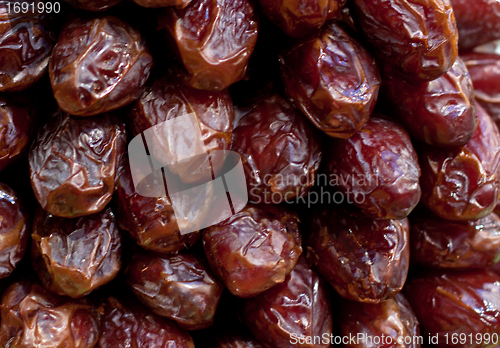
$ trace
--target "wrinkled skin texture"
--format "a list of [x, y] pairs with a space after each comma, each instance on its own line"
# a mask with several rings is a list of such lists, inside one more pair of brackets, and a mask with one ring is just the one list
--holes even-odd
[[[405, 288], [405, 294], [413, 309], [420, 323], [422, 331], [433, 336], [438, 335], [438, 342], [437, 347], [472, 348], [491, 347], [495, 345], [485, 343], [485, 334], [500, 333], [500, 276], [484, 271], [474, 271], [470, 272], [430, 274], [409, 280]], [[465, 344], [451, 344], [451, 337], [452, 333], [468, 335], [472, 333], [472, 340], [468, 337]], [[448, 333], [448, 345], [446, 341], [445, 333]]]
[[258, 29], [257, 15], [251, 2], [247, 0], [194, 0], [183, 10], [170, 7], [158, 17], [159, 25], [166, 30], [174, 50], [178, 53], [186, 71], [183, 77], [188, 84], [198, 89], [219, 91], [244, 78], [248, 62], [257, 41]]
[[416, 153], [406, 130], [394, 121], [378, 117], [371, 117], [361, 130], [348, 139], [331, 139], [324, 148], [329, 150], [325, 159], [329, 180], [368, 216], [376, 218], [391, 219], [400, 219], [406, 217], [418, 203], [421, 195], [421, 190], [419, 184], [420, 170]]
[[322, 157], [321, 144], [315, 130], [305, 118], [296, 111], [285, 101], [277, 96], [273, 96], [260, 102], [238, 122], [238, 126], [234, 129], [232, 149], [241, 154], [244, 168], [250, 201], [257, 203], [276, 204], [291, 200], [295, 197], [300, 197], [307, 193], [313, 185]]
[[167, 165], [171, 172], [178, 175], [183, 182], [194, 183], [212, 180], [211, 171], [206, 169], [212, 166], [215, 176], [221, 169], [231, 144], [234, 115], [234, 111], [232, 101], [228, 92], [212, 92], [196, 90], [178, 83], [173, 77], [157, 79], [152, 85], [148, 86], [140, 98], [135, 104], [130, 116], [133, 130], [135, 135], [163, 122], [184, 116], [193, 113], [201, 132], [201, 139], [209, 156], [200, 157], [198, 152], [187, 157], [186, 152], [195, 150], [186, 149], [178, 144], [186, 143], [195, 135], [182, 132], [171, 132], [161, 127], [155, 128], [152, 132], [154, 143], [149, 152], [161, 163]]
[[479, 121], [473, 136], [467, 145], [455, 150], [438, 149], [433, 147], [423, 146], [419, 150], [419, 158], [422, 171], [422, 177], [420, 182], [422, 190], [422, 202], [437, 215], [447, 220], [474, 220], [488, 215], [496, 206], [500, 192], [500, 134], [496, 125], [488, 114], [484, 111], [480, 105], [476, 105], [476, 114]]
[[101, 322], [101, 336], [99, 340], [99, 348], [137, 348], [148, 347], [189, 348], [194, 348], [193, 340], [187, 332], [181, 329], [173, 322], [160, 317], [152, 313], [143, 307], [131, 298], [121, 298], [109, 297], [104, 304], [104, 312]]
[[48, 15], [40, 13], [13, 14], [13, 8], [9, 14], [8, 9], [3, 1], [0, 5], [0, 92], [12, 92], [24, 90], [32, 85], [44, 75], [47, 69], [49, 62], [49, 58], [55, 43], [55, 36], [49, 27], [50, 20]]
[[129, 104], [140, 96], [153, 64], [153, 60], [145, 45], [145, 41], [136, 30], [126, 23], [113, 16], [84, 19], [72, 17], [61, 32], [51, 58], [49, 69], [51, 83], [55, 98], [60, 108], [69, 114], [81, 116], [88, 116], [100, 114]]
[[219, 278], [223, 280], [230, 293], [240, 297], [251, 297], [263, 292], [284, 281], [286, 276], [295, 266], [302, 251], [300, 233], [298, 227], [298, 217], [279, 206], [260, 206], [249, 204], [244, 209], [227, 220], [203, 230], [203, 243], [206, 255], [211, 267]]
[[212, 325], [216, 309], [224, 288], [223, 284], [213, 276], [207, 264], [199, 258], [192, 255], [184, 254], [160, 257], [152, 254], [136, 254], [130, 262], [127, 273], [128, 282], [137, 298], [155, 313], [173, 320], [177, 322], [181, 328], [192, 330], [202, 329]]
[[134, 0], [135, 3], [141, 6], [149, 8], [160, 8], [164, 7], [175, 6], [180, 9], [184, 8], [191, 3], [192, 0]]
[[471, 79], [464, 63], [458, 57], [450, 70], [442, 76], [432, 81], [408, 82], [401, 78], [400, 73], [390, 74], [384, 76], [382, 92], [391, 106], [390, 115], [395, 117], [413, 137], [431, 145], [448, 148], [454, 148], [464, 146], [471, 139], [477, 124], [475, 114], [474, 91]]
[[121, 267], [121, 237], [113, 214], [108, 207], [103, 211], [93, 215], [72, 219], [67, 219], [56, 217], [40, 209], [36, 212], [33, 224], [32, 241], [31, 251], [33, 266], [44, 286], [53, 293], [78, 298], [86, 295], [115, 278]]
[[112, 7], [117, 4], [123, 0], [63, 0], [70, 4], [76, 8], [85, 10], [98, 12], [99, 11], [104, 11]]
[[75, 118], [57, 111], [51, 118], [46, 125], [39, 130], [38, 137], [31, 149], [29, 158], [31, 178], [31, 183], [36, 197], [42, 208], [57, 216], [72, 218], [96, 213], [102, 210], [111, 200], [122, 163], [125, 149], [125, 124], [113, 116], [105, 115], [89, 118]]
[[99, 337], [99, 323], [97, 311], [84, 300], [77, 301], [51, 294], [39, 284], [23, 280], [12, 284], [3, 295], [0, 309], [2, 324], [0, 331], [0, 346], [7, 348], [90, 348], [95, 346]]
[[[392, 342], [392, 345], [384, 345], [376, 344], [367, 339], [366, 341], [362, 339], [356, 340], [356, 344], [349, 343], [344, 345], [345, 348], [376, 348], [380, 347], [403, 348], [419, 348], [422, 346], [414, 339], [420, 335], [419, 323], [410, 305], [403, 295], [400, 293], [393, 298], [378, 304], [371, 304], [351, 302], [351, 301], [343, 303], [342, 310], [340, 317], [340, 328], [342, 336], [357, 336], [358, 333], [362, 333], [372, 337], [382, 337], [382, 335], [391, 338], [385, 338], [386, 342]], [[407, 344], [404, 341], [405, 338], [409, 343], [411, 337], [411, 343]], [[398, 339], [403, 340], [401, 344], [398, 343]]]
[[332, 312], [330, 306], [330, 299], [326, 282], [315, 273], [307, 264], [304, 258], [301, 258], [295, 267], [286, 278], [284, 282], [261, 294], [245, 301], [243, 319], [256, 338], [267, 348], [312, 348], [329, 347], [329, 344], [291, 344], [292, 333], [298, 336], [313, 336], [330, 335], [332, 331]]
[[388, 63], [396, 66], [402, 72], [409, 77], [424, 80], [433, 80], [444, 74], [453, 65], [458, 53], [458, 38], [454, 15], [449, 0], [354, 0], [351, 13], [357, 22], [357, 26], [376, 49], [379, 56]]
[[352, 38], [338, 25], [331, 21], [316, 34], [303, 40], [298, 41], [292, 49], [281, 57], [281, 71], [282, 79], [286, 93], [291, 100], [309, 119], [316, 127], [331, 137], [348, 138], [361, 128], [371, 114], [377, 99], [380, 83], [380, 75], [374, 61], [366, 50]]
[[297, 38], [310, 33], [318, 29], [331, 19], [340, 17], [342, 8], [345, 4], [346, 0], [322, 0], [318, 1], [312, 0], [259, 0], [263, 12], [268, 18], [290, 36]]
[[29, 236], [29, 217], [16, 194], [7, 184], [0, 183], [0, 279], [9, 276], [21, 260], [26, 250]]
[[409, 240], [409, 224], [407, 219], [397, 220], [380, 220], [367, 217], [352, 208], [333, 206], [314, 213], [310, 229], [311, 233], [308, 239], [308, 257], [315, 265], [319, 272], [334, 288], [342, 297], [359, 302], [378, 303], [393, 297], [403, 288], [408, 272], [410, 251]]

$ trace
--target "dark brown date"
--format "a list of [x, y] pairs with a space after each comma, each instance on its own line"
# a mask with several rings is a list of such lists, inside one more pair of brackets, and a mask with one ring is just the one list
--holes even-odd
[[99, 212], [108, 204], [111, 199], [123, 160], [126, 139], [125, 134], [125, 124], [112, 115], [101, 115], [97, 117], [85, 118], [72, 117], [59, 111], [38, 132], [38, 137], [31, 149], [29, 158], [31, 178], [31, 183], [36, 197], [42, 208], [57, 216], [66, 217], [75, 217], [87, 215]]
[[259, 0], [263, 12], [267, 17], [287, 34], [295, 38], [300, 37], [313, 32], [323, 26], [328, 20], [340, 17], [342, 8], [347, 0], [322, 0], [318, 1], [310, 0]]
[[389, 64], [393, 64], [403, 73], [409, 77], [424, 80], [433, 80], [446, 73], [454, 63], [458, 53], [458, 35], [452, 8], [448, 0], [354, 0], [351, 13], [355, 19], [360, 29], [376, 49], [379, 56]]
[[99, 341], [99, 348], [138, 348], [142, 347], [194, 348], [194, 343], [189, 333], [181, 329], [173, 322], [167, 320], [152, 313], [143, 307], [133, 299], [127, 297], [121, 298], [109, 297], [104, 304], [104, 311], [101, 322], [101, 335]]
[[467, 68], [459, 57], [448, 72], [433, 81], [408, 82], [400, 77], [400, 73], [396, 72], [384, 76], [381, 94], [385, 96], [391, 107], [390, 115], [396, 118], [412, 136], [431, 145], [448, 148], [460, 147], [465, 145], [473, 135], [477, 122], [475, 114], [474, 91]]
[[149, 8], [160, 8], [164, 7], [175, 6], [180, 9], [184, 8], [191, 3], [192, 0], [134, 0], [135, 3], [141, 6]]
[[418, 203], [421, 195], [421, 190], [419, 184], [420, 170], [417, 157], [409, 136], [405, 129], [395, 122], [378, 116], [371, 117], [361, 130], [348, 139], [330, 139], [324, 148], [329, 150], [326, 154], [325, 163], [329, 177], [330, 183], [337, 186], [339, 190], [368, 216], [376, 218], [391, 219], [400, 219], [406, 217]]
[[282, 78], [286, 93], [292, 101], [309, 119], [320, 130], [333, 137], [348, 138], [361, 128], [373, 111], [378, 95], [380, 80], [378, 69], [368, 52], [337, 24], [330, 22], [320, 30], [317, 34], [297, 42], [295, 46], [281, 57], [281, 68]]
[[342, 297], [361, 302], [378, 303], [393, 297], [401, 290], [405, 282], [408, 272], [410, 252], [409, 239], [409, 224], [407, 219], [397, 220], [380, 220], [367, 217], [352, 208], [337, 206], [331, 206], [313, 214], [308, 241], [308, 257], [315, 265], [318, 270]]
[[[342, 346], [345, 348], [371, 348], [380, 347], [403, 348], [420, 348], [422, 344], [417, 340], [421, 337], [419, 323], [410, 305], [404, 296], [400, 292], [395, 297], [386, 301], [376, 304], [371, 304], [348, 301], [343, 303], [339, 321], [340, 321], [341, 336], [346, 337], [356, 337], [355, 343], [350, 341]], [[384, 344], [376, 344], [378, 338], [380, 343], [382, 336]], [[361, 333], [364, 336], [357, 336]]]
[[29, 237], [29, 218], [20, 201], [15, 192], [6, 184], [0, 183], [0, 279], [9, 276], [21, 260], [26, 250]]
[[422, 202], [437, 215], [447, 220], [476, 220], [489, 214], [496, 206], [500, 192], [500, 133], [495, 123], [480, 105], [476, 105], [476, 112], [478, 124], [471, 140], [464, 147], [454, 150], [440, 149], [423, 145], [419, 152], [419, 158], [422, 171], [422, 175], [420, 183], [422, 188]]
[[279, 206], [258, 206], [249, 204], [244, 209], [227, 220], [203, 230], [203, 242], [206, 255], [211, 267], [219, 278], [223, 280], [230, 292], [238, 297], [250, 297], [258, 294], [284, 281], [286, 276], [295, 266], [302, 251], [300, 233], [298, 227], [299, 217]]
[[247, 0], [193, 0], [186, 8], [180, 9], [171, 7], [159, 16], [159, 25], [167, 30], [168, 38], [183, 64], [186, 71], [183, 77], [188, 84], [198, 89], [219, 91], [244, 78], [250, 56], [254, 49], [257, 40], [258, 30], [257, 14], [251, 2]]
[[13, 283], [3, 294], [0, 310], [2, 325], [0, 329], [0, 346], [7, 348], [91, 348], [95, 346], [99, 337], [99, 321], [97, 311], [85, 300], [76, 301], [68, 298], [53, 295], [39, 284], [24, 280]]
[[[484, 271], [430, 274], [410, 279], [405, 287], [405, 293], [420, 323], [422, 330], [432, 336], [437, 336], [437, 347], [472, 348], [495, 347], [492, 343], [492, 334], [500, 335], [500, 276]], [[468, 337], [465, 341], [452, 342], [452, 335]]]
[[88, 116], [100, 114], [129, 104], [140, 96], [153, 64], [153, 60], [140, 33], [121, 20], [113, 16], [92, 18], [81, 18], [71, 17], [60, 34], [52, 55], [49, 68], [50, 78], [54, 96], [60, 108], [71, 115]]
[[108, 207], [103, 211], [93, 215], [72, 219], [56, 217], [40, 209], [36, 212], [33, 225], [31, 252], [33, 267], [37, 273], [42, 284], [54, 294], [69, 296], [73, 298], [83, 297], [99, 287], [109, 282], [116, 277], [121, 267], [121, 237], [113, 214]]
[[[267, 348], [293, 348], [298, 346], [293, 343], [293, 337], [313, 337], [325, 335], [329, 338], [332, 331], [333, 322], [327, 285], [307, 264], [304, 258], [300, 258], [296, 266], [286, 278], [284, 282], [255, 297], [245, 300], [243, 319], [256, 338]], [[311, 348], [330, 347], [329, 344], [309, 344], [300, 344], [300, 348]]]
[[123, 0], [63, 0], [70, 4], [76, 8], [85, 10], [90, 11], [104, 11], [112, 7], [117, 4]]
[[272, 96], [258, 103], [245, 115], [240, 119], [233, 133], [232, 150], [237, 151], [241, 155], [246, 178], [250, 201], [254, 203], [277, 204], [285, 201], [289, 202], [295, 197], [300, 197], [307, 193], [314, 184], [316, 174], [322, 158], [321, 144], [313, 126], [289, 104], [278, 96]]
[[161, 257], [150, 254], [141, 253], [133, 256], [130, 262], [127, 272], [128, 282], [137, 298], [155, 313], [173, 320], [177, 322], [181, 328], [192, 330], [202, 329], [212, 325], [216, 309], [224, 288], [223, 284], [213, 276], [208, 265], [201, 259], [192, 255], [182, 254]]

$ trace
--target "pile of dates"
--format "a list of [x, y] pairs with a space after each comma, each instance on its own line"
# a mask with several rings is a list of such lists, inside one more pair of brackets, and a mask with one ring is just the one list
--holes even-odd
[[485, 0], [0, 0], [0, 348], [237, 348], [404, 348], [499, 348], [500, 339], [500, 1]]

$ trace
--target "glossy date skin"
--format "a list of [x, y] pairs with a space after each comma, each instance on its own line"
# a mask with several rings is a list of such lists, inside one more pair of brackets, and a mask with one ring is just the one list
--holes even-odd
[[286, 93], [295, 106], [301, 110], [316, 127], [331, 137], [348, 138], [361, 128], [371, 114], [377, 99], [380, 83], [380, 76], [376, 65], [369, 53], [340, 26], [331, 21], [317, 33], [297, 42], [294, 47], [281, 57], [281, 76]]
[[474, 97], [475, 88], [473, 88], [471, 78], [463, 61], [458, 57], [448, 72], [435, 80], [418, 82], [402, 80], [400, 73], [395, 71], [384, 76], [382, 92], [391, 106], [390, 114], [396, 118], [414, 138], [431, 145], [447, 148], [454, 148], [464, 146], [471, 138], [477, 125]]
[[478, 124], [471, 140], [464, 147], [454, 150], [441, 149], [422, 145], [418, 152], [422, 174], [420, 183], [422, 188], [422, 202], [433, 212], [444, 219], [453, 220], [474, 220], [488, 215], [496, 206], [500, 191], [500, 133], [495, 123], [480, 105], [476, 105], [476, 112]]
[[228, 219], [203, 231], [203, 243], [206, 255], [212, 269], [219, 278], [223, 280], [229, 291], [234, 295], [241, 297], [251, 297], [263, 292], [284, 281], [286, 276], [295, 266], [302, 251], [300, 233], [298, 227], [298, 217], [281, 206], [260, 206], [249, 204], [245, 208]]
[[2, 324], [0, 331], [0, 346], [7, 348], [94, 348], [99, 338], [99, 319], [98, 314], [94, 307], [85, 300], [74, 300], [64, 297], [53, 295], [38, 284], [30, 281], [22, 280], [13, 283], [3, 295], [0, 309]]
[[[325, 335], [329, 338], [332, 331], [333, 321], [327, 284], [315, 271], [310, 268], [302, 256], [294, 268], [286, 278], [284, 282], [255, 297], [246, 300], [244, 305], [243, 320], [256, 338], [265, 348], [289, 348], [299, 346], [293, 343], [293, 337], [308, 336], [312, 337]], [[300, 348], [311, 348], [330, 347], [330, 344], [301, 344]]]
[[185, 9], [169, 8], [159, 15], [158, 21], [160, 26], [166, 29], [168, 38], [183, 64], [186, 71], [182, 75], [184, 80], [191, 86], [198, 89], [221, 91], [238, 81], [244, 78], [250, 56], [254, 49], [257, 40], [258, 30], [258, 21], [256, 12], [252, 3], [247, 0], [194, 0]]
[[157, 256], [153, 254], [140, 253], [133, 256], [127, 270], [127, 279], [136, 297], [145, 305], [155, 313], [173, 320], [177, 322], [182, 329], [195, 330], [206, 328], [212, 325], [216, 309], [224, 288], [223, 284], [213, 276], [207, 263], [194, 255], [182, 254], [167, 256]]
[[355, 0], [351, 8], [351, 12], [356, 22], [358, 27], [369, 41], [376, 49], [378, 56], [389, 64], [393, 64], [404, 74], [413, 79], [430, 80], [435, 79], [447, 72], [453, 64], [458, 54], [458, 37], [452, 8], [448, 0]]
[[153, 60], [139, 32], [115, 16], [105, 16], [103, 17], [71, 17], [59, 36], [50, 61], [49, 71], [51, 83], [55, 98], [60, 108], [71, 115], [88, 116], [100, 114], [129, 104], [141, 95], [153, 64]]
[[[486, 334], [500, 334], [500, 276], [486, 271], [472, 271], [468, 272], [429, 274], [410, 279], [405, 288], [405, 294], [421, 324], [422, 331], [438, 337], [437, 347], [472, 348], [491, 347], [495, 345], [485, 343]], [[451, 334], [472, 336], [472, 341], [469, 337], [465, 343], [451, 344]], [[446, 344], [446, 334], [448, 334], [448, 344]]]
[[136, 348], [145, 347], [191, 348], [195, 347], [192, 339], [188, 332], [179, 328], [175, 323], [153, 314], [133, 299], [128, 297], [109, 297], [104, 304], [104, 310], [101, 321], [101, 335], [99, 341], [99, 348], [128, 348], [132, 347]]
[[380, 220], [367, 217], [350, 207], [333, 206], [314, 213], [308, 239], [308, 257], [315, 265], [319, 272], [333, 287], [342, 297], [359, 302], [378, 303], [393, 297], [401, 290], [405, 282], [408, 272], [410, 252], [409, 239], [409, 224], [407, 219], [395, 220]]
[[121, 236], [113, 214], [109, 208], [103, 211], [93, 215], [72, 219], [59, 218], [40, 209], [36, 212], [33, 225], [31, 252], [33, 266], [42, 284], [54, 294], [78, 298], [83, 297], [99, 287], [109, 282], [116, 277], [121, 267]]
[[149, 8], [160, 8], [164, 7], [175, 6], [180, 9], [184, 8], [191, 3], [192, 0], [134, 0], [135, 3], [141, 6]]
[[401, 219], [407, 216], [419, 202], [421, 191], [419, 183], [420, 171], [417, 156], [408, 134], [405, 129], [394, 121], [376, 115], [368, 120], [361, 130], [348, 139], [330, 139], [324, 148], [329, 150], [325, 158], [325, 163], [329, 176], [329, 180], [369, 217], [385, 219]]
[[111, 200], [122, 163], [125, 149], [125, 124], [112, 115], [101, 115], [89, 118], [81, 118], [73, 117], [58, 111], [51, 117], [46, 125], [39, 130], [38, 137], [32, 146], [29, 158], [31, 182], [35, 195], [42, 208], [57, 216], [71, 218], [92, 214], [101, 211]]
[[78, 9], [97, 12], [106, 10], [112, 7], [123, 0], [63, 0], [65, 1], [73, 6]]
[[274, 95], [258, 103], [246, 114], [241, 118], [233, 132], [233, 138], [232, 149], [241, 155], [247, 183], [249, 198], [253, 203], [278, 204], [306, 194], [314, 184], [315, 179], [322, 157], [321, 143], [314, 127], [298, 112], [289, 104], [278, 96]]

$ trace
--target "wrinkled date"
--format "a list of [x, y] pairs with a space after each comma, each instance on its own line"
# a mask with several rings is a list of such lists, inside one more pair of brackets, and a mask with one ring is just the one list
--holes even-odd
[[277, 204], [306, 194], [313, 185], [322, 157], [321, 146], [314, 128], [303, 116], [296, 111], [285, 101], [277, 96], [272, 96], [254, 106], [251, 111], [241, 118], [233, 133], [232, 149], [241, 154], [245, 172], [250, 201], [256, 203]]
[[298, 217], [279, 206], [258, 206], [249, 204], [244, 209], [227, 220], [203, 230], [203, 242], [206, 255], [211, 267], [219, 278], [223, 280], [230, 292], [236, 296], [249, 297], [256, 295], [284, 281], [286, 276], [295, 266], [302, 251], [300, 233], [298, 227]]
[[[437, 347], [471, 348], [492, 347], [499, 343], [498, 337], [500, 333], [500, 276], [484, 271], [432, 274], [410, 279], [405, 288], [405, 293], [420, 322], [422, 330], [433, 336], [437, 336]], [[456, 335], [466, 337], [463, 341], [453, 339]], [[492, 341], [492, 337], [497, 339]]]
[[2, 325], [0, 329], [0, 346], [7, 348], [27, 347], [74, 348], [91, 348], [95, 346], [99, 337], [99, 323], [98, 314], [94, 307], [84, 300], [72, 300], [66, 297], [55, 296], [36, 283], [24, 280], [13, 283], [3, 294], [0, 310]]
[[[256, 338], [267, 348], [289, 348], [298, 347], [293, 342], [295, 337], [315, 337], [324, 335], [328, 337], [332, 334], [332, 314], [327, 285], [307, 264], [304, 258], [300, 258], [296, 266], [286, 278], [284, 282], [259, 295], [245, 301], [243, 319]], [[299, 346], [305, 348], [312, 348], [329, 347], [330, 344], [307, 344]]]
[[286, 93], [292, 101], [309, 119], [316, 127], [332, 137], [348, 138], [361, 128], [373, 111], [378, 94], [380, 82], [379, 73], [374, 61], [366, 50], [346, 33], [339, 25], [331, 22], [311, 37], [298, 41], [296, 45], [281, 58], [281, 68], [282, 78]]
[[89, 118], [80, 118], [72, 117], [59, 111], [53, 115], [47, 124], [39, 130], [38, 137], [31, 149], [29, 158], [31, 178], [31, 183], [36, 197], [42, 208], [57, 216], [66, 217], [75, 217], [92, 214], [101, 211], [108, 204], [112, 197], [123, 159], [125, 147], [125, 125], [115, 117], [107, 115], [101, 115]]
[[318, 270], [342, 297], [361, 302], [378, 303], [393, 297], [401, 290], [405, 282], [408, 272], [410, 252], [409, 239], [409, 224], [407, 219], [397, 220], [380, 220], [367, 217], [351, 208], [337, 206], [324, 209], [314, 213], [308, 240], [308, 257], [315, 265]]
[[175, 51], [177, 51], [187, 72], [185, 79], [188, 84], [199, 89], [221, 91], [244, 77], [249, 59], [254, 49], [257, 40], [258, 30], [257, 16], [251, 2], [247, 0], [195, 0], [183, 9], [169, 8], [159, 15], [159, 25], [165, 28]]
[[437, 215], [447, 220], [474, 220], [485, 216], [493, 210], [497, 203], [500, 191], [500, 134], [498, 128], [491, 118], [480, 105], [476, 105], [476, 113], [478, 120], [478, 124], [471, 140], [464, 147], [454, 150], [440, 149], [428, 146], [422, 146], [419, 152], [419, 158], [422, 171], [422, 177], [420, 182], [422, 189], [422, 202]]
[[126, 23], [113, 16], [92, 18], [78, 18], [72, 17], [61, 32], [51, 58], [49, 69], [51, 83], [55, 98], [60, 108], [71, 115], [88, 116], [100, 114], [126, 105], [138, 98], [141, 94], [153, 64], [153, 60], [145, 45], [145, 41], [136, 30]]
[[208, 265], [199, 258], [192, 255], [182, 254], [161, 257], [150, 254], [141, 253], [133, 256], [127, 271], [128, 282], [137, 298], [155, 313], [176, 321], [181, 328], [192, 330], [202, 329], [212, 325], [216, 309], [224, 288], [223, 284], [213, 276]]
[[448, 0], [355, 0], [351, 9], [358, 26], [373, 46], [377, 49], [377, 53], [389, 64], [393, 64], [410, 77], [426, 80], [433, 80], [444, 74], [453, 65], [458, 53], [458, 35], [452, 8]]
[[361, 130], [348, 139], [330, 139], [325, 148], [329, 151], [325, 158], [325, 162], [330, 181], [368, 216], [376, 218], [393, 219], [400, 219], [406, 217], [418, 203], [421, 195], [421, 190], [419, 184], [420, 170], [416, 153], [406, 130], [394, 121], [379, 117], [371, 117]]
[[195, 347], [192, 339], [188, 332], [181, 329], [173, 322], [167, 320], [152, 313], [143, 307], [131, 298], [126, 297], [122, 298], [109, 297], [104, 304], [104, 312], [101, 321], [101, 335], [99, 341], [99, 348], [115, 348], [146, 347], [191, 348]]
[[82, 297], [99, 287], [111, 281], [118, 273], [121, 267], [121, 237], [112, 211], [108, 208], [103, 211], [93, 215], [72, 219], [68, 219], [56, 217], [40, 209], [36, 212], [33, 225], [31, 255], [34, 268], [44, 286], [53, 293], [77, 298]]
[[141, 6], [149, 8], [159, 8], [172, 6], [176, 6], [176, 7], [181, 9], [185, 7], [190, 4], [192, 0], [133, 0], [135, 3]]
[[449, 71], [440, 77], [432, 81], [410, 82], [400, 78], [398, 71], [384, 76], [383, 85], [381, 94], [385, 96], [391, 105], [390, 114], [398, 119], [412, 136], [431, 145], [449, 148], [464, 146], [471, 138], [477, 124], [475, 114], [474, 91], [471, 79], [468, 73], [467, 68], [460, 58], [457, 58], [454, 64]]
[[104, 11], [112, 7], [117, 4], [123, 0], [63, 0], [72, 5], [76, 8], [91, 11]]

